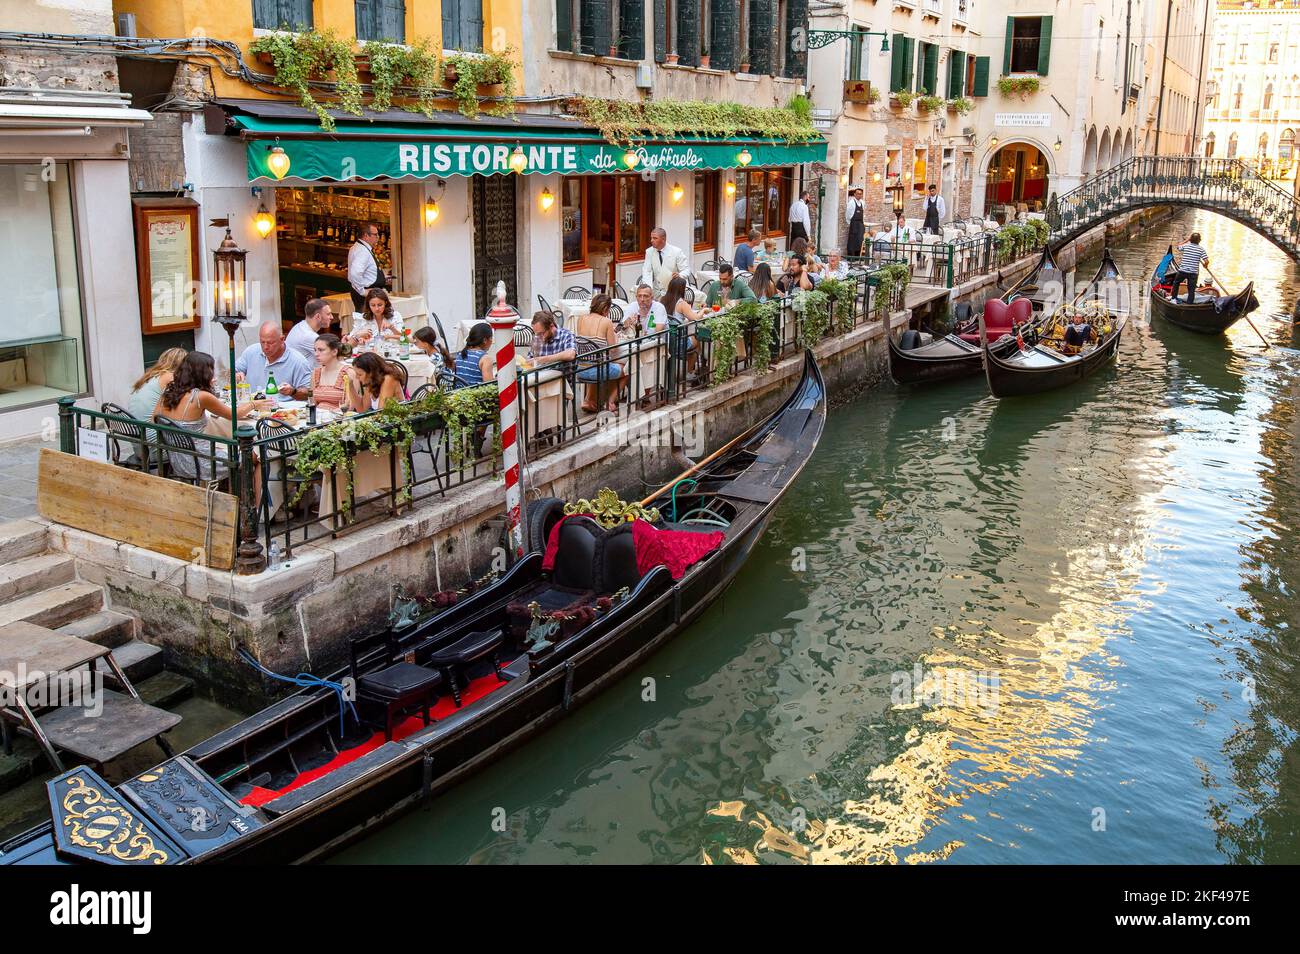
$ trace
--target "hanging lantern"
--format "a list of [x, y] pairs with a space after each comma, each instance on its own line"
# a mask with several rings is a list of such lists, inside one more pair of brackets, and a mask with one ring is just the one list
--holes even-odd
[[228, 220], [217, 220], [214, 224], [225, 225], [225, 236], [214, 252], [213, 289], [213, 316], [218, 321], [242, 322], [245, 317], [246, 301], [246, 250], [240, 249], [233, 239]]
[[257, 211], [254, 217], [254, 225], [259, 234], [265, 239], [271, 234], [275, 227], [275, 222], [274, 218], [267, 209], [264, 203], [260, 203]]
[[267, 168], [277, 180], [283, 179], [289, 171], [291, 163], [289, 157], [280, 146], [276, 145], [268, 148], [269, 154], [267, 158]]
[[430, 198], [426, 202], [424, 212], [425, 222], [426, 226], [432, 226], [437, 220], [440, 214], [439, 206], [436, 199]]
[[510, 169], [517, 174], [522, 174], [528, 169], [528, 160], [523, 150], [521, 145], [516, 145], [511, 154], [509, 160]]
[[636, 167], [640, 159], [639, 155], [630, 147], [624, 152], [623, 161], [628, 169], [632, 169]]
[[684, 195], [684, 189], [680, 182], [675, 182], [671, 190], [671, 196], [674, 203], [680, 202]]
[[556, 197], [550, 192], [549, 187], [545, 187], [539, 197], [539, 202], [543, 212], [549, 212], [553, 205]]
[[736, 158], [738, 163], [743, 167], [747, 166], [752, 160], [752, 155], [747, 148], [742, 148]]
[[1062, 145], [1062, 141], [1059, 135], [1053, 146], [1054, 151], [1059, 152]]
[[728, 180], [725, 185], [725, 193], [729, 198], [734, 196], [736, 191], [736, 185], [734, 181]]

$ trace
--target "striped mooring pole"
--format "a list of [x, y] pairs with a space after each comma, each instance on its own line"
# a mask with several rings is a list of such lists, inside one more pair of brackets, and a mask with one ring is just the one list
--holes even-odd
[[518, 440], [518, 388], [514, 349], [514, 330], [518, 313], [505, 303], [506, 289], [504, 283], [499, 281], [494, 292], [495, 303], [488, 313], [487, 319], [493, 330], [494, 350], [499, 398], [499, 424], [501, 437], [506, 501], [506, 521], [508, 546], [515, 560], [523, 557], [525, 544], [522, 511], [521, 467]]

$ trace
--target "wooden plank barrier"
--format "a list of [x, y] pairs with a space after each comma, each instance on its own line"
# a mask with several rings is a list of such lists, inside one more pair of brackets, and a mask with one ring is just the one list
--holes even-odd
[[234, 496], [135, 471], [130, 469], [42, 448], [39, 459], [37, 505], [39, 514], [46, 519], [181, 559], [224, 570], [233, 567], [238, 523], [238, 501]]

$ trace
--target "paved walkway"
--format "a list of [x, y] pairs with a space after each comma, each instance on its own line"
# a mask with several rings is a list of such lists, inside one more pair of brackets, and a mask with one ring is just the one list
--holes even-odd
[[31, 516], [36, 513], [36, 492], [37, 462], [40, 448], [48, 445], [39, 438], [0, 445], [0, 523]]

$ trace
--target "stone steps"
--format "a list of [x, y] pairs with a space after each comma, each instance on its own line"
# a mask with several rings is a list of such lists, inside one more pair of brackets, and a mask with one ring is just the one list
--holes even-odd
[[0, 567], [12, 561], [44, 552], [46, 541], [46, 531], [44, 526], [27, 520], [19, 520], [0, 523]]
[[5, 603], [20, 597], [61, 584], [73, 581], [75, 577], [75, 560], [63, 554], [45, 553], [15, 559], [0, 565], [0, 603]]
[[[111, 655], [128, 680], [134, 685], [161, 672], [163, 668], [163, 654], [161, 648], [137, 639], [133, 639], [111, 650]], [[99, 672], [110, 673], [110, 669], [105, 659], [96, 660], [96, 667]]]
[[59, 632], [84, 639], [90, 642], [116, 648], [138, 637], [141, 630], [140, 621], [135, 615], [115, 610], [103, 610], [56, 628]]
[[13, 622], [23, 621], [54, 629], [78, 619], [100, 611], [104, 608], [104, 596], [101, 586], [79, 581], [65, 583], [0, 604], [0, 626]]

